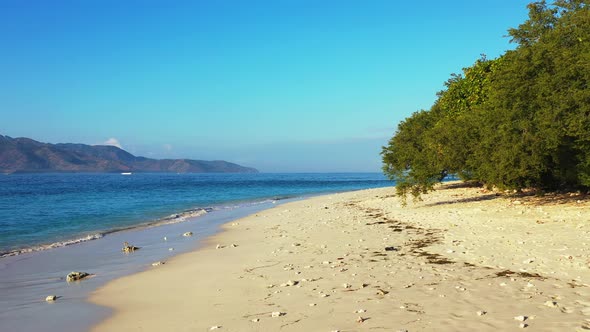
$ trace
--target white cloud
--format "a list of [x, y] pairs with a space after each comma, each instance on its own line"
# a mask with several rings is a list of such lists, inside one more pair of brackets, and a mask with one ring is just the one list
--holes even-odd
[[118, 148], [123, 149], [118, 139], [114, 138], [110, 138], [104, 142], [103, 141], [103, 145], [106, 145], [118, 147]]

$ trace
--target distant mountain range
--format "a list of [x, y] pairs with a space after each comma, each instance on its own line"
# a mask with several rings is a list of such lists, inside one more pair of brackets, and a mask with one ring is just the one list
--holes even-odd
[[186, 173], [258, 173], [256, 169], [242, 166], [224, 161], [208, 161], [184, 159], [164, 159], [160, 160], [141, 157], [137, 157], [115, 146], [75, 144], [52, 144], [39, 142], [28, 138], [16, 138], [0, 135], [0, 173], [76, 172], [163, 172]]

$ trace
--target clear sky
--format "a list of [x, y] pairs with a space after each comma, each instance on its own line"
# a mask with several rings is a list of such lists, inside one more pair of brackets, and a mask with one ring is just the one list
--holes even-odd
[[119, 144], [131, 153], [156, 158], [224, 159], [269, 172], [381, 171], [380, 149], [393, 134], [398, 123], [416, 110], [429, 108], [451, 74], [471, 65], [483, 52], [491, 59], [513, 47], [505, 36], [508, 28], [517, 26], [527, 18], [526, 0], [403, 1], [399, 0], [292, 0], [126, 1], [0, 0], [0, 134], [54, 143]]

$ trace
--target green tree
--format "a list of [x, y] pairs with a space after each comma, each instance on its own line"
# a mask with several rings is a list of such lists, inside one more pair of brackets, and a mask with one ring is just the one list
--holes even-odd
[[471, 67], [463, 69], [463, 74], [453, 74], [445, 84], [446, 89], [438, 93], [438, 99], [430, 110], [417, 112], [400, 124], [395, 134], [387, 146], [382, 149], [383, 166], [384, 173], [396, 181], [397, 193], [403, 197], [410, 193], [416, 198], [432, 189], [435, 184], [441, 182], [448, 174], [456, 174], [465, 179], [472, 179], [472, 172], [466, 167], [469, 155], [471, 155], [473, 146], [478, 139], [477, 127], [473, 125], [469, 116], [473, 108], [484, 103], [486, 99], [486, 87], [489, 83], [489, 76], [498, 65], [499, 60], [488, 60], [483, 56]]
[[520, 189], [529, 187], [547, 189], [590, 188], [590, 12], [586, 0], [558, 0], [552, 6], [543, 1], [528, 4], [529, 18], [517, 28], [509, 29], [509, 34], [518, 47], [495, 60], [479, 59], [470, 67], [464, 69], [462, 75], [452, 75], [430, 110], [417, 112], [400, 124], [397, 131], [382, 152], [384, 173], [397, 181], [398, 194], [404, 197], [410, 193], [416, 197], [430, 190], [448, 174], [456, 174], [465, 179], [473, 179], [490, 186], [508, 189]]

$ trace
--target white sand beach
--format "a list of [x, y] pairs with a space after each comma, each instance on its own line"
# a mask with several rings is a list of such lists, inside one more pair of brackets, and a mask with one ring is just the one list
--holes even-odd
[[590, 329], [590, 202], [579, 196], [518, 197], [498, 196], [492, 192], [453, 183], [425, 196], [423, 201], [402, 207], [393, 187], [321, 196], [285, 204], [227, 224], [223, 232], [208, 239], [201, 249], [176, 257], [162, 265], [113, 281], [93, 294], [91, 301], [114, 309], [114, 315], [95, 327], [94, 331], [479, 331], [581, 331]]

